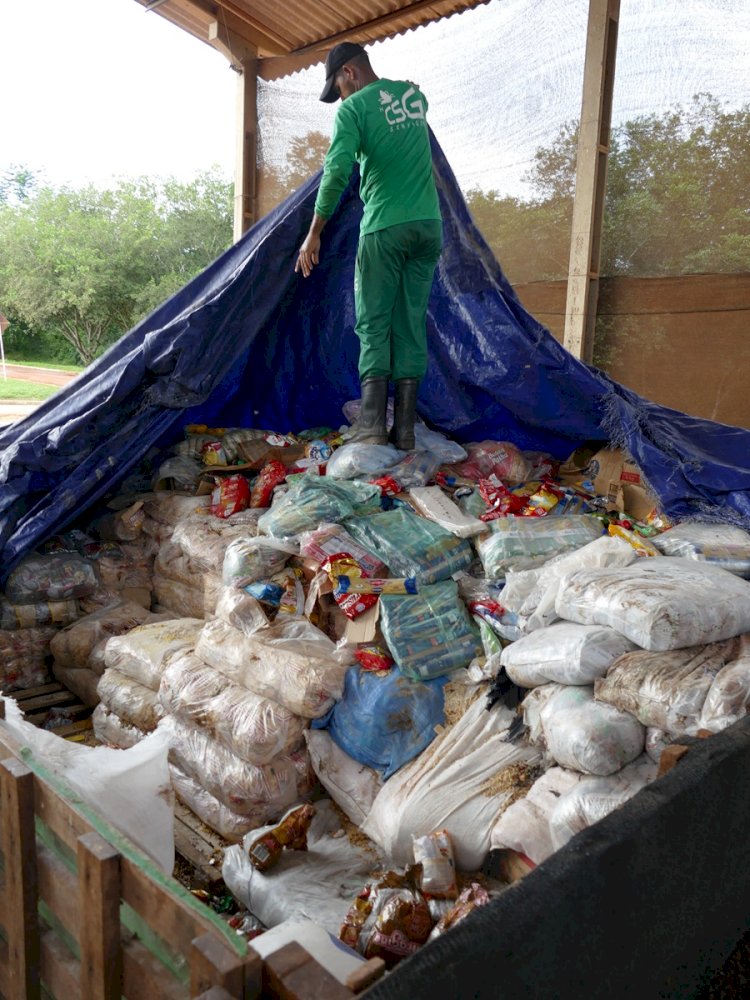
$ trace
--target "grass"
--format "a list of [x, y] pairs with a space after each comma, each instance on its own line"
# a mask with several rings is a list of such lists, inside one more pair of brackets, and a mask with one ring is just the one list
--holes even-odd
[[16, 359], [11, 357], [6, 357], [6, 364], [22, 365], [39, 368], [45, 368], [70, 372], [78, 373], [84, 370], [84, 365], [79, 365], [59, 363], [53, 361], [43, 360]]
[[7, 401], [17, 401], [24, 402], [41, 401], [45, 400], [55, 393], [61, 387], [33, 383], [21, 379], [9, 378], [5, 381], [0, 375], [0, 400]]

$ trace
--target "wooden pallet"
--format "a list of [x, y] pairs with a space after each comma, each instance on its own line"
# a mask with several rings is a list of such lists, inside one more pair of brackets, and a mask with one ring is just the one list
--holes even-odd
[[192, 866], [195, 876], [195, 888], [210, 889], [222, 881], [221, 869], [224, 851], [229, 844], [221, 836], [209, 828], [179, 801], [175, 801], [175, 823], [174, 827], [175, 845], [176, 852]]
[[40, 728], [44, 727], [50, 717], [50, 713], [57, 708], [63, 709], [68, 719], [50, 728], [50, 731], [63, 738], [77, 742], [84, 742], [88, 740], [92, 731], [91, 708], [80, 701], [76, 695], [59, 682], [55, 681], [50, 683], [14, 692], [8, 695], [16, 701], [19, 708], [23, 711], [25, 720]]

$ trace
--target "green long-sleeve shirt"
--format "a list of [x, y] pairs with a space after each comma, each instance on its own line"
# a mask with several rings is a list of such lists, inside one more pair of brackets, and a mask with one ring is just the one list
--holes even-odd
[[427, 100], [421, 92], [408, 82], [379, 79], [343, 100], [337, 111], [331, 144], [325, 160], [324, 171], [315, 205], [315, 212], [326, 219], [331, 216], [350, 177], [355, 159], [360, 165], [360, 196], [365, 206], [360, 229], [361, 235], [406, 222], [441, 218], [433, 173], [429, 135], [426, 123]]

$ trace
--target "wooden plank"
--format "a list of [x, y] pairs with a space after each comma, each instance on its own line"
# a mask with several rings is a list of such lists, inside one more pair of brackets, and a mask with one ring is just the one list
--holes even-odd
[[190, 961], [190, 986], [191, 996], [195, 997], [215, 986], [221, 987], [229, 992], [231, 996], [248, 1000], [253, 1000], [260, 995], [263, 962], [255, 952], [243, 959], [236, 955], [214, 935], [203, 935], [192, 942]]
[[40, 973], [46, 992], [59, 1000], [80, 1000], [82, 996], [80, 985], [80, 967], [78, 961], [70, 953], [51, 930], [47, 930], [41, 935], [40, 950]]
[[236, 96], [236, 136], [233, 221], [233, 237], [236, 242], [257, 220], [257, 144], [258, 122], [257, 97], [257, 73], [258, 69], [257, 50], [252, 49], [241, 60], [242, 73], [238, 76]]
[[383, 958], [375, 957], [362, 964], [359, 968], [350, 973], [345, 982], [345, 986], [356, 994], [362, 992], [364, 989], [380, 979], [384, 975], [386, 967]]
[[39, 898], [44, 901], [59, 922], [72, 937], [78, 940], [80, 929], [80, 907], [78, 895], [78, 883], [76, 877], [62, 860], [54, 854], [51, 849], [37, 840], [37, 855], [38, 889]]
[[291, 942], [266, 957], [263, 963], [263, 994], [282, 1000], [350, 1000], [355, 994], [337, 980], [322, 966], [297, 942]]
[[567, 292], [564, 345], [574, 356], [591, 363], [598, 292], [601, 234], [608, 154], [619, 14], [619, 0], [589, 0], [589, 7], [581, 116], [580, 120]]
[[10, 917], [5, 926], [5, 933], [8, 944], [7, 966], [8, 970], [6, 1000], [34, 1000], [40, 996], [39, 966], [40, 956], [39, 928], [37, 914], [37, 879], [34, 822], [34, 776], [30, 769], [13, 757], [0, 762], [0, 815], [2, 819], [1, 840], [4, 860], [5, 878], [4, 900], [5, 911]]
[[23, 709], [23, 702], [28, 699], [55, 692], [62, 692], [66, 690], [59, 682], [55, 681], [50, 683], [29, 688], [12, 693], [13, 698], [19, 705]]
[[27, 721], [30, 713], [40, 712], [43, 709], [48, 709], [54, 707], [67, 707], [69, 704], [77, 701], [77, 697], [73, 692], [63, 689], [64, 690], [44, 694], [26, 699], [20, 706], [23, 710]]
[[119, 1000], [122, 990], [122, 969], [120, 939], [120, 853], [97, 833], [93, 832], [81, 836], [78, 841], [79, 902], [82, 918], [79, 937], [81, 950], [81, 988], [84, 996], [93, 1000]]
[[711, 274], [637, 278], [623, 277], [610, 277], [602, 280], [599, 313], [609, 315], [625, 315], [662, 314], [747, 312], [750, 308], [750, 273], [737, 274]]
[[187, 988], [166, 969], [164, 965], [156, 959], [140, 941], [133, 939], [122, 944], [122, 968], [123, 972], [122, 985], [123, 995], [129, 1000], [182, 1000], [187, 994]]
[[175, 846], [176, 852], [192, 864], [200, 881], [207, 887], [222, 880], [221, 865], [217, 861], [226, 846], [225, 842], [217, 835], [212, 841], [205, 832], [197, 825], [201, 822], [181, 803], [175, 802], [175, 824], [174, 828]]
[[93, 721], [90, 717], [70, 723], [66, 723], [61, 726], [55, 727], [51, 730], [54, 734], [62, 738], [67, 738], [79, 734], [84, 734], [93, 728]]

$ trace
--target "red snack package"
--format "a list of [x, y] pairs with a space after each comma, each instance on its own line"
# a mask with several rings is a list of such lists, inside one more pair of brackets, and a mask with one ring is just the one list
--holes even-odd
[[251, 493], [249, 483], [244, 476], [237, 474], [222, 479], [212, 493], [210, 511], [215, 516], [225, 519], [247, 508], [250, 502]]
[[287, 474], [287, 467], [280, 460], [272, 460], [262, 468], [252, 488], [250, 503], [251, 508], [266, 508], [270, 506], [272, 496], [274, 488], [285, 481]]
[[359, 645], [354, 654], [361, 666], [363, 670], [376, 672], [389, 670], [394, 666], [394, 661], [384, 646], [376, 643], [363, 643]]
[[382, 497], [392, 497], [402, 492], [402, 487], [396, 480], [388, 476], [385, 476], [368, 481], [373, 485], [380, 487]]
[[530, 497], [524, 496], [519, 496], [513, 493], [500, 483], [494, 483], [490, 480], [481, 480], [479, 484], [479, 491], [482, 498], [488, 506], [488, 510], [480, 515], [480, 520], [487, 522], [504, 516], [519, 514], [527, 504]]
[[347, 553], [338, 553], [333, 555], [323, 563], [322, 569], [328, 574], [334, 586], [334, 599], [342, 611], [349, 619], [353, 619], [377, 603], [378, 596], [374, 594], [365, 594], [340, 592], [338, 586], [338, 577], [342, 575], [349, 577], [355, 577], [368, 576], [358, 562]]

